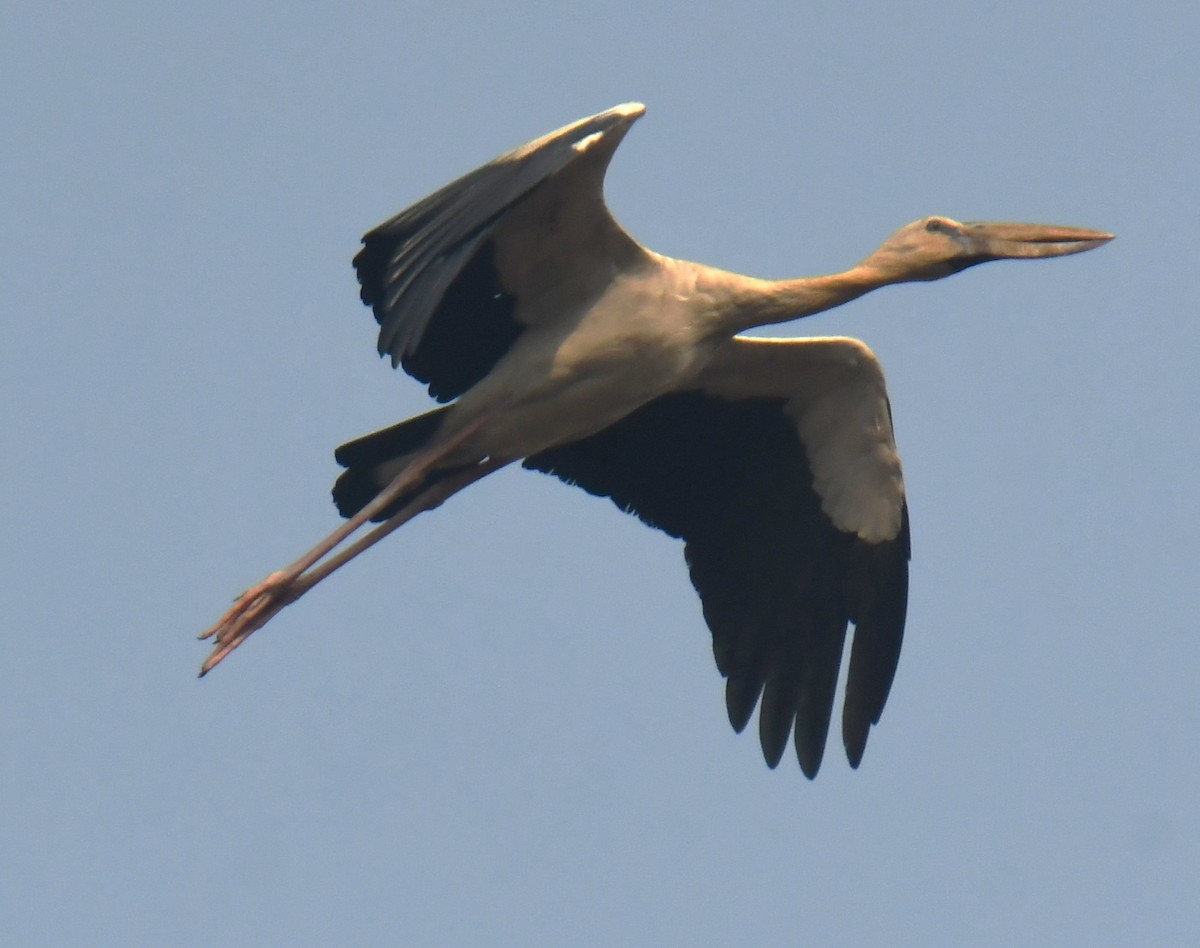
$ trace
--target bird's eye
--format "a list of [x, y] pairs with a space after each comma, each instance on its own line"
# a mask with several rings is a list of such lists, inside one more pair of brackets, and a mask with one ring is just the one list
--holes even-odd
[[925, 229], [929, 232], [940, 232], [944, 229], [942, 221], [938, 219], [931, 219], [926, 222]]

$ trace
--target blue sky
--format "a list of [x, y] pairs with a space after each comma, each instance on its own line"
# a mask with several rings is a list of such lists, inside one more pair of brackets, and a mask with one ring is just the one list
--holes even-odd
[[[9, 944], [1037, 944], [1193, 944], [1199, 930], [1200, 820], [1197, 432], [1199, 9], [1192, 3], [635, 4], [569, 4], [42, 4], [0, 14], [0, 306], [5, 661], [0, 666], [0, 933]], [[914, 550], [908, 635], [891, 701], [856, 773], [832, 744], [817, 782], [808, 783], [790, 758], [769, 772], [752, 737], [730, 731], [706, 630], [676, 543], [547, 477], [507, 470], [410, 525], [281, 616], [203, 683], [193, 677], [207, 650], [193, 639], [241, 588], [294, 557], [337, 522], [328, 497], [337, 443], [424, 409], [423, 389], [374, 357], [374, 322], [359, 302], [350, 260], [362, 232], [479, 162], [574, 119], [633, 98], [650, 107], [615, 157], [609, 205], [635, 236], [658, 251], [768, 278], [837, 271], [860, 259], [896, 227], [926, 214], [1095, 226], [1119, 235], [1108, 248], [1059, 261], [984, 266], [942, 283], [892, 288], [783, 331], [863, 337], [885, 362], [910, 497]]]

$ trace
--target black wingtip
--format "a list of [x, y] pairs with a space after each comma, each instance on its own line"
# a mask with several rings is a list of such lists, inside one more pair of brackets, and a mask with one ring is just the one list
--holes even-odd
[[859, 764], [863, 762], [863, 756], [866, 751], [866, 737], [870, 731], [870, 725], [865, 724], [859, 727], [853, 727], [849, 726], [842, 728], [842, 744], [846, 749], [846, 760], [850, 762], [850, 766], [857, 770]]
[[791, 730], [791, 722], [774, 721], [760, 709], [760, 744], [766, 761], [769, 767], [773, 769], [778, 766], [786, 749]]
[[797, 758], [799, 764], [802, 771], [809, 780], [815, 779], [821, 767], [826, 743], [827, 723], [819, 728], [813, 727], [806, 731], [801, 727], [801, 723], [798, 718], [794, 740]]
[[740, 734], [748, 725], [758, 701], [763, 687], [762, 681], [741, 677], [730, 677], [726, 684], [726, 705], [729, 721], [735, 732]]

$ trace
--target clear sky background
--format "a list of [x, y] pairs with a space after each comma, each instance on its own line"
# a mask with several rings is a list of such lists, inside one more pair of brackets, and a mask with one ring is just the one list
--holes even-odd
[[[0, 667], [0, 940], [7, 944], [1128, 944], [1195, 944], [1200, 934], [1200, 695], [1197, 444], [1200, 271], [1200, 6], [1179, 2], [792, 3], [29, 3], [0, 15], [0, 390], [4, 659]], [[891, 701], [856, 773], [833, 738], [818, 780], [805, 781], [791, 754], [769, 772], [753, 735], [731, 733], [705, 627], [676, 543], [552, 478], [506, 470], [408, 527], [285, 613], [203, 683], [193, 677], [208, 649], [193, 639], [242, 588], [300, 553], [338, 521], [328, 498], [337, 443], [425, 409], [423, 389], [374, 356], [375, 324], [359, 300], [350, 261], [362, 232], [476, 164], [567, 122], [629, 99], [649, 104], [608, 175], [610, 206], [632, 233], [660, 252], [770, 278], [832, 272], [860, 260], [895, 228], [928, 213], [1111, 229], [1119, 239], [1082, 257], [981, 267], [941, 283], [892, 288], [783, 332], [859, 335], [885, 363], [910, 495], [914, 550], [908, 635]]]

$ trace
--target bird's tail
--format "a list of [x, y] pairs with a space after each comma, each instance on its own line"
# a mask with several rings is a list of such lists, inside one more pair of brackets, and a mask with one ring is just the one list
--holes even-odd
[[[426, 445], [439, 429], [448, 405], [346, 443], [335, 449], [335, 461], [347, 469], [337, 480], [332, 490], [334, 502], [343, 517], [350, 518], [361, 510], [390, 483], [403, 467], [408, 457]], [[414, 492], [400, 498], [371, 518], [375, 522], [386, 520], [412, 499]]]

